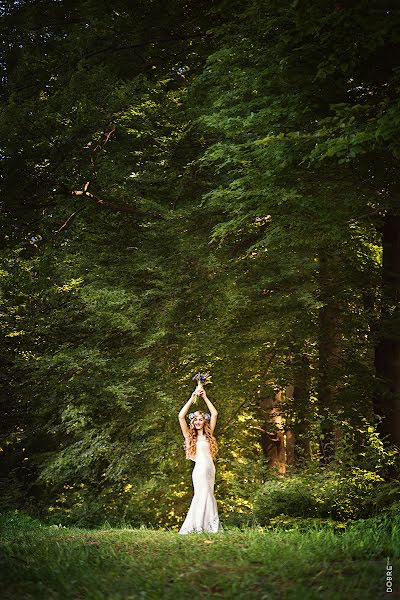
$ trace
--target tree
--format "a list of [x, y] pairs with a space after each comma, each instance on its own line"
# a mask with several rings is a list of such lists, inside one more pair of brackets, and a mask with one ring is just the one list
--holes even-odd
[[[376, 411], [385, 416], [396, 406], [396, 284], [395, 269], [396, 228], [384, 230], [384, 288], [381, 284], [381, 225], [395, 216], [395, 128], [384, 115], [396, 116], [396, 69], [386, 60], [396, 42], [397, 11], [359, 2], [346, 6], [266, 2], [205, 3], [139, 3], [134, 11], [129, 3], [53, 2], [6, 4], [3, 17], [5, 75], [2, 98], [3, 213], [4, 232], [2, 286], [3, 368], [9, 383], [2, 397], [4, 464], [7, 476], [21, 492], [15, 501], [57, 511], [95, 523], [105, 518], [176, 524], [190, 490], [180, 434], [172, 433], [194, 371], [211, 369], [214, 382], [211, 393], [219, 410], [219, 485], [224, 512], [249, 513], [252, 490], [264, 480], [263, 448], [265, 432], [273, 433], [262, 400], [279, 395], [279, 430], [282, 468], [285, 437], [287, 457], [336, 460], [362, 463]], [[374, 359], [379, 374], [385, 376], [384, 393], [374, 392]], [[369, 60], [380, 68], [380, 84], [368, 68]], [[335, 438], [335, 451], [326, 455], [326, 441]], [[396, 441], [397, 428], [390, 425], [388, 442]]]
[[[319, 346], [321, 380], [318, 392], [318, 419], [328, 419], [326, 435], [339, 428], [351, 392], [358, 407], [368, 398], [367, 417], [371, 419], [371, 380], [365, 373], [371, 366], [371, 335], [365, 340], [365, 331], [372, 326], [370, 311], [364, 302], [366, 286], [373, 286], [373, 298], [378, 296], [377, 279], [380, 242], [374, 218], [380, 223], [382, 211], [390, 215], [397, 205], [381, 185], [395, 187], [394, 158], [397, 125], [388, 125], [397, 110], [397, 73], [390, 54], [397, 45], [396, 28], [400, 14], [393, 4], [355, 2], [348, 6], [333, 6], [327, 2], [312, 7], [300, 3], [235, 3], [232, 19], [219, 29], [220, 49], [208, 58], [207, 65], [197, 82], [193, 99], [200, 114], [196, 122], [217, 139], [197, 162], [208, 169], [214, 181], [205, 199], [221, 216], [213, 237], [237, 252], [241, 259], [261, 263], [258, 273], [253, 269], [250, 279], [257, 282], [260, 293], [275, 294], [281, 309], [280, 326], [275, 335], [302, 348], [308, 341]], [[394, 367], [386, 370], [387, 385], [396, 388]], [[395, 418], [391, 426], [390, 441], [397, 444], [399, 431]], [[304, 309], [310, 318], [307, 328], [301, 327]], [[292, 330], [287, 323], [297, 312], [298, 319]], [[326, 260], [320, 258], [329, 254], [329, 266], [319, 268]], [[291, 303], [285, 304], [285, 296], [289, 291]], [[293, 382], [287, 375], [282, 386]], [[396, 360], [388, 357], [390, 365]]]

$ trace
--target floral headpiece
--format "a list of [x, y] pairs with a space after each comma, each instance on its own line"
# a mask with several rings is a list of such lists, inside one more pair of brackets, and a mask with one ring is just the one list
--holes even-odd
[[[204, 417], [206, 420], [210, 420], [211, 415], [208, 413], [204, 413]], [[195, 413], [191, 412], [193, 413], [189, 413], [189, 415], [188, 415], [190, 420], [194, 419]]]

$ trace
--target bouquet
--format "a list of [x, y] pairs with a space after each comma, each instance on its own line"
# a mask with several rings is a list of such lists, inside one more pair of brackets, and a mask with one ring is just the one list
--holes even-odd
[[[211, 378], [209, 374], [210, 373], [196, 373], [192, 378], [192, 380], [196, 380], [198, 385], [198, 388], [203, 388], [203, 386], [208, 384], [211, 383]], [[197, 398], [193, 401], [197, 403]]]
[[[197, 373], [193, 376], [192, 380], [196, 380], [198, 384], [198, 388], [203, 388], [203, 386], [208, 384], [211, 383], [211, 378], [209, 374], [209, 373]], [[205, 413], [204, 416], [209, 422], [211, 417], [209, 413]], [[188, 418], [192, 419], [193, 418], [195, 413], [190, 413]], [[194, 401], [195, 404], [197, 401], [197, 396]]]

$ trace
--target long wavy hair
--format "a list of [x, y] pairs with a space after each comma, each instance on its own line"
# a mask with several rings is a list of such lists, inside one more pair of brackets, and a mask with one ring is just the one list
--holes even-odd
[[190, 422], [189, 429], [189, 439], [184, 441], [184, 445], [186, 452], [186, 458], [189, 460], [195, 457], [196, 451], [196, 443], [198, 435], [198, 431], [195, 427], [194, 423], [196, 416], [200, 414], [204, 418], [204, 423], [203, 428], [205, 436], [209, 443], [210, 453], [214, 462], [216, 458], [218, 453], [218, 445], [216, 439], [211, 431], [209, 421], [205, 419], [204, 413], [201, 411], [196, 411], [193, 417]]

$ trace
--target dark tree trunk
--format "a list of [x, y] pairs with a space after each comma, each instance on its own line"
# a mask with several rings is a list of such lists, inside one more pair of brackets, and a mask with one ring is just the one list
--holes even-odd
[[[295, 465], [296, 461], [295, 448], [296, 443], [295, 424], [295, 419], [291, 419], [290, 421], [287, 421], [287, 427], [285, 431], [285, 448], [286, 464], [291, 466]], [[293, 398], [294, 386], [292, 385], [286, 385], [286, 398]]]
[[377, 383], [374, 398], [374, 411], [383, 418], [380, 427], [380, 432], [390, 444], [395, 444], [400, 450], [400, 216], [387, 212], [382, 230], [383, 259], [382, 272], [382, 303], [381, 316], [375, 348], [375, 367]]
[[[301, 419], [300, 415], [304, 416], [302, 409], [302, 406], [296, 405], [298, 406], [293, 406], [293, 415], [291, 418], [285, 433], [286, 464], [293, 466], [298, 462], [298, 458], [302, 459], [302, 451], [299, 456], [299, 449], [303, 445], [304, 439], [298, 435], [303, 431], [303, 427], [299, 427]], [[294, 400], [294, 386], [289, 384], [286, 388], [286, 398]]]
[[270, 466], [283, 474], [285, 471], [285, 455], [284, 436], [282, 426], [282, 420], [279, 411], [279, 404], [281, 397], [281, 391], [274, 397], [272, 394], [264, 398], [260, 399], [260, 407], [265, 420], [264, 429], [261, 434], [261, 444], [265, 458]]
[[286, 464], [291, 466], [295, 465], [296, 461], [295, 450], [295, 442], [296, 440], [294, 432], [290, 430], [288, 430], [287, 429], [285, 439], [286, 437]]
[[302, 353], [297, 358], [293, 365], [294, 371], [294, 377], [293, 396], [295, 405], [296, 421], [294, 425], [295, 439], [295, 463], [302, 459], [307, 461], [311, 459], [309, 434], [309, 430], [311, 414], [309, 402], [310, 400], [310, 366], [308, 357]]
[[320, 454], [323, 462], [328, 463], [334, 458], [338, 433], [335, 429], [334, 419], [338, 361], [339, 362], [340, 346], [339, 306], [336, 297], [334, 279], [336, 262], [334, 257], [329, 258], [322, 252], [320, 258], [320, 298], [324, 304], [319, 313], [319, 360], [318, 389], [319, 409], [322, 419], [321, 423]]

